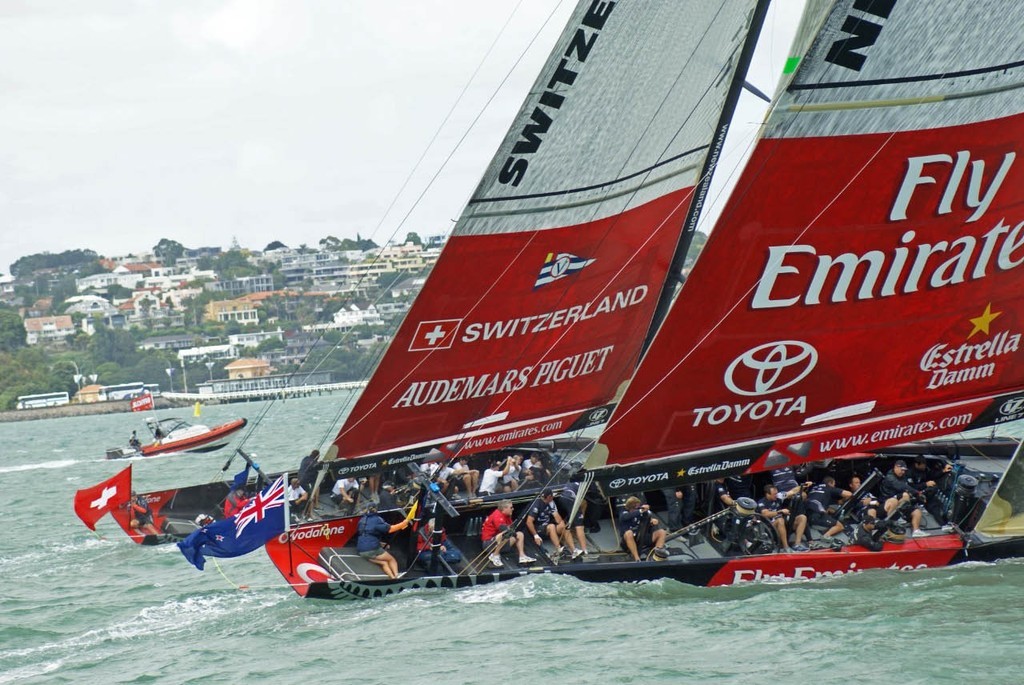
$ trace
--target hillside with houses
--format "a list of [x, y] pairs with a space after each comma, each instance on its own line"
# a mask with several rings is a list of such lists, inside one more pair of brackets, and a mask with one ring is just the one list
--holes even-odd
[[99, 395], [95, 388], [133, 382], [158, 385], [164, 392], [223, 393], [244, 387], [318, 384], [360, 380], [368, 374], [376, 354], [393, 333], [441, 251], [443, 239], [422, 240], [411, 232], [403, 243], [378, 246], [368, 240], [327, 237], [316, 247], [291, 248], [277, 241], [259, 251], [238, 246], [189, 248], [165, 237], [148, 253], [108, 257], [80, 249], [31, 255], [10, 264], [10, 275], [0, 275], [0, 410], [14, 408], [19, 397], [40, 393], [67, 392], [71, 402], [94, 402]]

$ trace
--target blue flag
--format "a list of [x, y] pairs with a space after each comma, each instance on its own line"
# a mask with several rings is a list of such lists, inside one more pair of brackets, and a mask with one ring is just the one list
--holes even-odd
[[188, 537], [177, 544], [185, 558], [200, 570], [204, 570], [205, 562], [204, 555], [223, 558], [241, 556], [261, 547], [270, 539], [285, 531], [285, 492], [284, 479], [282, 475], [268, 488], [254, 497], [235, 515], [200, 528], [192, 532]]
[[247, 485], [250, 469], [250, 464], [247, 463], [243, 471], [234, 476], [232, 486], [232, 490], [243, 488]]

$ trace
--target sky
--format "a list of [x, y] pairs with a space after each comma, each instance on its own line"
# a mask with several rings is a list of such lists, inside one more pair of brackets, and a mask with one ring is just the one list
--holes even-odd
[[[260, 251], [272, 241], [315, 247], [324, 236], [373, 238], [379, 245], [413, 231], [425, 236], [447, 233], [479, 180], [576, 2], [568, 0], [178, 0], [3, 0], [0, 11], [0, 275], [22, 255], [89, 248], [106, 257], [145, 252], [166, 237], [189, 247], [238, 245]], [[802, 0], [775, 0], [748, 80], [768, 93], [782, 69]], [[763, 103], [744, 95], [722, 166], [738, 164], [763, 113]], [[718, 173], [719, 187], [729, 175]]]

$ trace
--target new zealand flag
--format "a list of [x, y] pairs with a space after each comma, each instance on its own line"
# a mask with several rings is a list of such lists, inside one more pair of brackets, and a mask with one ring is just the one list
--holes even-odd
[[285, 531], [285, 495], [284, 476], [280, 476], [273, 484], [250, 500], [236, 515], [213, 523], [198, 529], [177, 544], [185, 558], [200, 570], [204, 570], [205, 562], [204, 555], [223, 558], [241, 556], [261, 547], [269, 540]]

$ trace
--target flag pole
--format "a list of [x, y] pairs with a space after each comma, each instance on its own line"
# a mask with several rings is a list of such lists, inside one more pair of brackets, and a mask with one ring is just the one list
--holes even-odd
[[289, 560], [289, 568], [293, 568], [292, 563], [292, 548], [290, 532], [291, 527], [290, 512], [290, 498], [289, 496], [290, 482], [288, 471], [283, 474], [284, 480], [284, 490], [285, 494], [284, 513], [285, 520], [284, 533], [286, 537]]
[[287, 535], [290, 531], [291, 526], [290, 519], [290, 500], [289, 496], [290, 482], [288, 471], [283, 473], [285, 494], [284, 511], [285, 522], [284, 523], [284, 531]]

